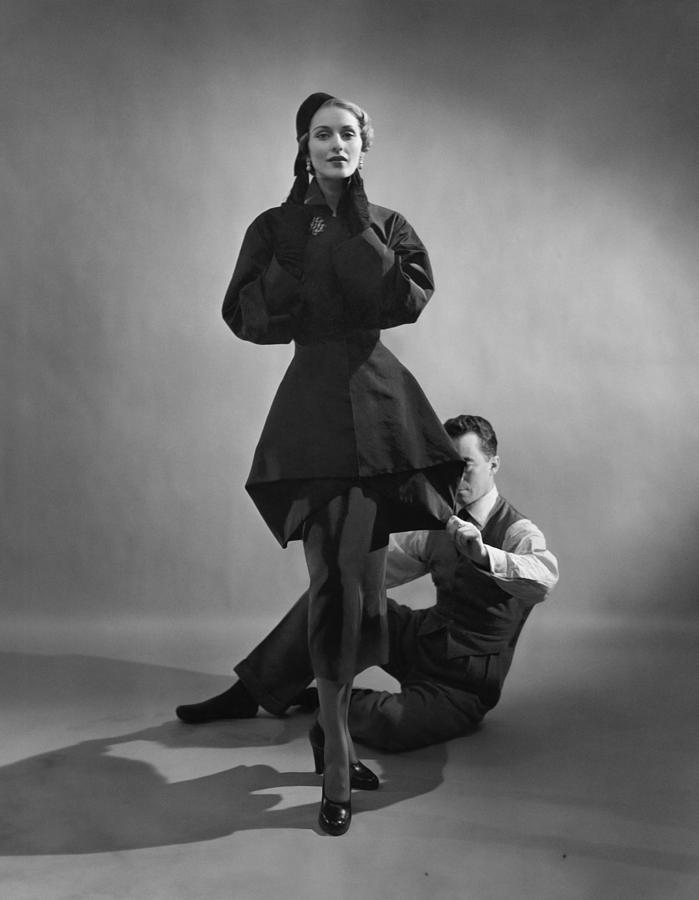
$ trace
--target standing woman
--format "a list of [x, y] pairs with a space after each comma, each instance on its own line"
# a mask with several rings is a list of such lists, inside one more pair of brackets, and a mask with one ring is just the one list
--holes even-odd
[[368, 115], [356, 104], [317, 92], [302, 102], [296, 117], [297, 152], [294, 185], [284, 205], [263, 212], [248, 228], [223, 306], [223, 318], [239, 338], [261, 344], [295, 342], [295, 352], [268, 415], [245, 487], [280, 545], [301, 538], [310, 575], [309, 650], [318, 687], [321, 714], [310, 735], [318, 773], [325, 772], [318, 824], [329, 834], [343, 834], [350, 825], [350, 787], [378, 787], [376, 776], [358, 762], [346, 724], [353, 676], [386, 660], [387, 640], [383, 582], [388, 535], [392, 531], [443, 527], [450, 515], [463, 464], [415, 379], [380, 342], [380, 329], [415, 322], [433, 292], [431, 268], [425, 248], [407, 221], [399, 213], [368, 203], [359, 171], [373, 134]]

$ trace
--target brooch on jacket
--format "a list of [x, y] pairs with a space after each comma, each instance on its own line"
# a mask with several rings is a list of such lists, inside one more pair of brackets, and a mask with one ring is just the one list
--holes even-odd
[[324, 219], [320, 216], [316, 216], [311, 220], [309, 228], [311, 234], [316, 235], [320, 233], [325, 230], [326, 224]]

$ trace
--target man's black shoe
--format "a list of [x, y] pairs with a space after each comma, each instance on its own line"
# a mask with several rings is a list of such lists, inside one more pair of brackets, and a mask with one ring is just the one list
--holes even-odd
[[205, 701], [198, 703], [178, 706], [175, 711], [178, 718], [188, 724], [201, 724], [209, 722], [228, 719], [249, 718], [254, 717], [258, 710], [258, 705], [255, 699], [239, 680], [223, 693]]

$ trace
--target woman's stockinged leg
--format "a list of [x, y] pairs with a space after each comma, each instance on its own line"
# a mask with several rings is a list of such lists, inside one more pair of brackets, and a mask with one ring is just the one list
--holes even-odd
[[385, 616], [382, 612], [384, 550], [371, 550], [377, 509], [376, 502], [356, 486], [346, 494], [333, 498], [327, 506], [309, 519], [304, 530], [304, 546], [310, 578], [309, 601], [309, 651], [318, 685], [321, 723], [325, 736], [324, 763], [324, 793], [334, 803], [348, 803], [350, 794], [350, 763], [357, 760], [349, 735], [347, 720], [353, 675], [358, 671], [380, 661], [384, 651]]
[[317, 678], [320, 709], [319, 718], [325, 738], [324, 761], [325, 765], [324, 780], [325, 795], [334, 802], [346, 802], [350, 795], [350, 768], [351, 757], [348, 737], [347, 716], [351, 684], [342, 684], [322, 678]]
[[[383, 664], [388, 658], [389, 647], [385, 579], [387, 546], [383, 545], [377, 549], [371, 550], [366, 557], [362, 586], [363, 610], [355, 675], [369, 666]], [[358, 759], [350, 733], [347, 720], [347, 733], [350, 761], [356, 763]], [[347, 687], [347, 700], [345, 712], [348, 721], [352, 687], [350, 683]]]

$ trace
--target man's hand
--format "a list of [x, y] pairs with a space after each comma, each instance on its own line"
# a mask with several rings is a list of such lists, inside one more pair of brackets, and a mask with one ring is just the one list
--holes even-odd
[[459, 553], [469, 558], [476, 564], [484, 568], [489, 568], [489, 558], [479, 530], [474, 524], [465, 521], [456, 516], [451, 516], [446, 525], [446, 531], [451, 537]]

